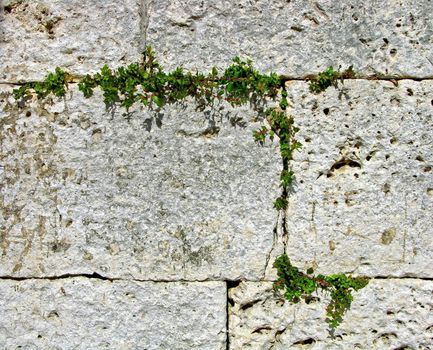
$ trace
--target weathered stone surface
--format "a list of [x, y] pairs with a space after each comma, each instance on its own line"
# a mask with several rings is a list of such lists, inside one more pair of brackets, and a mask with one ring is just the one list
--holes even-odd
[[433, 282], [413, 279], [390, 279], [388, 280], [374, 280], [365, 288], [355, 293], [351, 309], [345, 314], [344, 321], [336, 331], [333, 338], [328, 332], [325, 317], [326, 298], [314, 303], [285, 304], [273, 294], [271, 283], [262, 283], [244, 282], [228, 291], [233, 303], [229, 310], [230, 349], [364, 349], [432, 349], [433, 339]]
[[105, 64], [112, 66], [128, 63], [138, 59], [144, 46], [144, 38], [142, 34], [144, 5], [141, 0], [127, 0], [123, 1], [111, 0], [69, 0], [49, 1], [45, 0], [31, 1], [7, 0], [1, 2], [0, 11], [0, 81], [10, 82], [40, 80], [50, 71], [59, 66], [75, 74], [85, 74], [97, 70]]
[[294, 171], [297, 177], [297, 182], [290, 197], [287, 222], [289, 236], [287, 252], [295, 264], [303, 268], [314, 267], [323, 273], [349, 272], [374, 276], [405, 276], [432, 277], [433, 248], [432, 214], [433, 210], [433, 187], [432, 176], [433, 156], [430, 148], [433, 143], [432, 120], [433, 81], [416, 82], [407, 80], [400, 81], [396, 87], [392, 82], [347, 80], [342, 91], [331, 88], [321, 95], [310, 94], [306, 83], [299, 82], [288, 84], [289, 97], [293, 107], [290, 111], [300, 129], [298, 136], [304, 148], [295, 154]]
[[184, 349], [225, 349], [226, 335], [226, 288], [224, 283], [213, 282], [193, 283], [161, 283], [116, 281], [112, 282], [83, 278], [70, 278], [53, 281], [43, 280], [12, 281], [3, 279], [0, 284], [0, 344], [3, 349]]
[[257, 280], [263, 277], [267, 252], [271, 249], [273, 232], [277, 215], [272, 203], [279, 194], [278, 179], [281, 163], [277, 144], [260, 147], [253, 142], [252, 131], [261, 124], [253, 121], [256, 116], [252, 110], [234, 110], [222, 105], [202, 112], [194, 110], [194, 102], [190, 101], [184, 106], [168, 107], [159, 113], [138, 109], [125, 116], [124, 111], [106, 112], [100, 95], [87, 100], [72, 85], [66, 98], [31, 103], [31, 107], [20, 110], [10, 97], [4, 97], [0, 117], [2, 181], [1, 198], [0, 274], [19, 276], [50, 276], [71, 273], [98, 273], [102, 275], [168, 280], [241, 279]]
[[161, 0], [149, 2], [147, 42], [157, 49], [165, 66], [172, 68], [180, 64], [191, 69], [210, 69], [213, 65], [224, 67], [233, 56], [250, 57], [264, 71], [271, 70], [297, 77], [321, 71], [330, 65], [347, 67], [353, 65], [356, 70], [366, 74], [378, 73], [420, 77], [433, 76], [433, 17], [425, 14], [433, 12], [433, 3], [428, 0], [415, 0], [398, 2], [393, 0], [360, 2], [356, 0], [336, 1], [331, 0], [309, 1], [262, 0], [258, 1], [243, 0], [234, 2], [227, 0], [204, 1], [200, 0], [184, 1]]

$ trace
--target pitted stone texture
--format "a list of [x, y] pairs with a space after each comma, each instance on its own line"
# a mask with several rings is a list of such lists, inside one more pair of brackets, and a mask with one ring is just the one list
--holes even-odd
[[165, 349], [225, 349], [226, 333], [226, 287], [224, 283], [211, 282], [197, 283], [163, 283], [116, 281], [112, 282], [83, 278], [69, 278], [57, 280], [35, 280], [17, 281], [3, 280], [0, 284], [0, 343], [4, 349]]
[[333, 339], [328, 331], [325, 316], [326, 298], [309, 304], [301, 303], [297, 304], [283, 303], [283, 300], [274, 295], [271, 283], [242, 282], [238, 287], [230, 289], [229, 294], [233, 304], [229, 310], [230, 349], [236, 350], [241, 349], [330, 349], [334, 350], [353, 349], [432, 349], [433, 339], [433, 282], [413, 279], [404, 280], [390, 279], [370, 281], [369, 285], [360, 291], [354, 293], [354, 300], [351, 308], [344, 317], [344, 321], [336, 330]]
[[433, 81], [416, 82], [407, 80], [400, 81], [396, 87], [392, 82], [358, 80], [345, 82], [343, 91], [332, 88], [319, 95], [310, 94], [307, 83], [295, 82], [287, 85], [290, 102], [293, 106], [289, 112], [295, 116], [295, 122], [299, 127], [298, 139], [303, 145], [303, 149], [295, 153], [293, 165], [297, 181], [290, 196], [287, 221], [289, 236], [287, 252], [294, 264], [302, 268], [314, 267], [321, 273], [351, 272], [371, 276], [403, 276], [432, 277], [433, 247], [432, 215], [433, 209], [433, 183], [432, 178], [433, 156], [431, 149], [433, 142]]
[[281, 164], [277, 143], [261, 147], [253, 141], [252, 130], [261, 126], [254, 111], [247, 109], [232, 109], [221, 104], [201, 112], [195, 110], [194, 101], [188, 101], [185, 106], [170, 106], [158, 113], [138, 109], [127, 115], [124, 110], [105, 112], [100, 93], [87, 100], [71, 85], [65, 99], [49, 99], [19, 110], [12, 97], [4, 97], [0, 116], [2, 181], [1, 196], [2, 222], [0, 269], [2, 275], [27, 276], [48, 276], [69, 273], [97, 273], [108, 276], [166, 280], [245, 279], [257, 280], [263, 277], [267, 253], [271, 249], [277, 214], [272, 203], [279, 194], [278, 180]]
[[365, 74], [381, 73], [385, 74], [422, 77], [433, 76], [433, 18], [429, 14], [433, 12], [433, 3], [428, 0], [415, 0], [399, 2], [393, 0], [360, 2], [356, 0], [343, 1], [323, 0], [313, 2], [308, 0], [292, 1], [281, 0], [273, 1], [264, 0], [254, 1], [244, 0], [235, 2], [227, 0], [204, 1], [200, 0], [182, 1], [163, 0], [151, 2], [149, 9], [149, 26], [147, 32], [147, 42], [156, 48], [164, 65], [171, 68], [181, 64], [190, 69], [210, 70], [212, 66], [225, 67], [233, 56], [250, 57], [261, 70], [300, 77], [321, 71], [330, 65], [347, 67], [353, 65], [356, 70]]
[[142, 11], [141, 0], [127, 0], [123, 1], [111, 0], [65, 0], [49, 1], [45, 0], [31, 1], [8, 0], [2, 2], [0, 13], [0, 81], [11, 82], [40, 80], [50, 71], [59, 66], [74, 74], [84, 74], [98, 70], [105, 64], [115, 66], [128, 63], [139, 58], [144, 45], [144, 40], [141, 33]]

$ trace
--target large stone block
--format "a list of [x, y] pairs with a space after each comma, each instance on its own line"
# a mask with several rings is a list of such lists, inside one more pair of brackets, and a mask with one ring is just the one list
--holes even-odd
[[432, 277], [433, 248], [432, 214], [433, 210], [432, 153], [433, 129], [433, 81], [418, 82], [407, 80], [397, 82], [355, 80], [346, 82], [340, 89], [329, 88], [324, 94], [311, 95], [305, 82], [292, 82], [287, 85], [290, 102], [293, 106], [290, 111], [300, 129], [298, 136], [303, 146], [302, 150], [296, 153], [293, 164], [297, 181], [290, 196], [287, 221], [289, 237], [286, 251], [295, 264], [303, 268], [312, 267], [323, 273], [347, 272], [372, 276], [403, 276]]
[[166, 280], [247, 279], [257, 280], [264, 276], [267, 253], [271, 249], [273, 232], [278, 217], [272, 203], [279, 194], [278, 179], [281, 163], [277, 144], [260, 147], [253, 141], [252, 130], [259, 127], [255, 112], [248, 109], [235, 110], [225, 105], [219, 105], [204, 111], [196, 111], [193, 100], [184, 105], [170, 106], [159, 112], [138, 108], [125, 115], [124, 110], [105, 111], [100, 93], [86, 101], [75, 86], [71, 86], [65, 99], [50, 99], [19, 109], [10, 96], [3, 95], [0, 116], [1, 150], [1, 202], [0, 273], [4, 275], [25, 276], [52, 276], [71, 273], [97, 273], [108, 276]]
[[242, 282], [238, 287], [228, 290], [232, 305], [229, 309], [230, 341], [230, 349], [236, 350], [241, 349], [330, 349], [334, 350], [353, 349], [431, 349], [433, 342], [433, 282], [414, 279], [383, 279], [371, 281], [367, 287], [355, 293], [351, 309], [347, 312], [342, 323], [332, 336], [328, 330], [325, 320], [325, 309], [327, 297], [321, 296], [319, 302], [291, 304], [274, 295], [271, 283], [262, 283]]
[[243, 0], [234, 2], [227, 0], [204, 1], [200, 0], [184, 1], [163, 0], [150, 2], [148, 14], [147, 42], [157, 49], [165, 66], [172, 68], [180, 64], [191, 69], [208, 70], [214, 65], [221, 67], [229, 63], [230, 58], [238, 55], [252, 58], [260, 69], [298, 77], [321, 71], [330, 65], [347, 67], [353, 65], [356, 70], [366, 74], [380, 73], [394, 75], [424, 77], [433, 75], [433, 17], [425, 14], [433, 13], [433, 3], [428, 0], [393, 1], [361, 1], [354, 0], [344, 1], [322, 0], [313, 2], [308, 0], [292, 1], [281, 0], [273, 1], [264, 0], [256, 1]]
[[226, 287], [224, 283], [213, 282], [193, 283], [166, 283], [119, 281], [111, 282], [85, 278], [68, 278], [57, 280], [32, 280], [20, 281], [2, 280], [0, 284], [0, 344], [3, 349], [185, 349], [225, 349], [226, 335]]
[[128, 63], [138, 59], [144, 46], [144, 38], [142, 34], [143, 22], [144, 1], [138, 0], [127, 0], [123, 1], [111, 0], [65, 0], [49, 1], [45, 0], [31, 1], [7, 0], [1, 2], [0, 15], [0, 81], [11, 82], [40, 80], [50, 71], [59, 66], [74, 74], [84, 74], [97, 70], [105, 64], [112, 66]]

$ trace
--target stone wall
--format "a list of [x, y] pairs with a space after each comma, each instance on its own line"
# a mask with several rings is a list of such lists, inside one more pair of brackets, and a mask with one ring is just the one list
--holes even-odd
[[[0, 1], [0, 349], [433, 349], [433, 220], [432, 144], [433, 140], [433, 4], [430, 0], [404, 1], [210, 0], [54, 0], [22, 1]], [[114, 67], [138, 60], [144, 45], [153, 45], [164, 68], [171, 69], [181, 64], [189, 70], [209, 71], [213, 65], [224, 68], [235, 55], [251, 58], [261, 71], [286, 75], [291, 113], [295, 118], [303, 148], [295, 154], [294, 168], [297, 178], [286, 214], [288, 235], [283, 237], [280, 217], [271, 203], [279, 194], [278, 177], [282, 167], [277, 143], [258, 147], [250, 134], [262, 124], [250, 107], [235, 108], [224, 104], [198, 112], [193, 100], [155, 112], [136, 105], [128, 115], [123, 109], [105, 110], [100, 94], [85, 100], [73, 82], [64, 98], [33, 99], [28, 105], [18, 106], [10, 93], [19, 83], [41, 79], [58, 65], [77, 77], [98, 70], [104, 63]], [[302, 268], [315, 267], [319, 273], [350, 273], [372, 277], [370, 284], [357, 293], [342, 325], [332, 335], [324, 322], [326, 294], [311, 304], [286, 304], [271, 291], [276, 274], [271, 262], [285, 250], [296, 265]], [[348, 80], [338, 89], [331, 88], [319, 96], [310, 93], [305, 78], [330, 66], [351, 66], [364, 78]]]

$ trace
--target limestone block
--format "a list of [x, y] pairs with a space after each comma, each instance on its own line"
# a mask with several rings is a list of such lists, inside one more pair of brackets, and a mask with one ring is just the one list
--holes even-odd
[[295, 153], [294, 169], [297, 181], [290, 196], [287, 221], [289, 237], [287, 247], [287, 252], [294, 264], [302, 268], [312, 267], [324, 274], [342, 272], [375, 276], [403, 276], [432, 277], [433, 249], [433, 232], [432, 228], [433, 194], [432, 168], [433, 120], [433, 81], [414, 82], [409, 80], [399, 81], [396, 86], [392, 82], [356, 80], [345, 82], [341, 89], [330, 88], [325, 93], [318, 95], [311, 94], [306, 83], [294, 82], [288, 85], [289, 100], [293, 106], [290, 111], [300, 129], [298, 137], [303, 146], [302, 150]]
[[142, 0], [127, 0], [123, 1], [111, 0], [61, 0], [53, 1], [43, 0], [31, 1], [7, 0], [2, 2], [0, 13], [0, 81], [9, 82], [41, 80], [48, 72], [59, 66], [74, 74], [84, 74], [96, 71], [105, 64], [112, 66], [128, 63], [138, 59], [144, 46], [144, 38], [141, 33], [142, 21]]
[[170, 106], [158, 112], [138, 108], [127, 115], [123, 109], [109, 111], [105, 110], [100, 94], [87, 100], [71, 85], [65, 99], [53, 98], [19, 109], [11, 97], [3, 94], [0, 118], [2, 181], [1, 198], [0, 274], [18, 276], [53, 276], [72, 273], [98, 273], [105, 276], [168, 280], [245, 279], [257, 280], [264, 276], [267, 253], [271, 249], [273, 232], [278, 217], [272, 203], [279, 194], [278, 180], [281, 164], [277, 143], [261, 147], [254, 143], [252, 131], [260, 126], [255, 112], [247, 108], [242, 110], [220, 105], [196, 112], [194, 101], [188, 101], [183, 105]]
[[341, 349], [432, 349], [433, 339], [433, 282], [414, 279], [381, 279], [371, 281], [367, 287], [355, 293], [351, 309], [347, 312], [342, 323], [333, 335], [328, 331], [325, 316], [326, 299], [321, 294], [318, 302], [291, 304], [274, 295], [271, 283], [242, 282], [238, 287], [228, 290], [232, 305], [229, 309], [230, 339], [230, 349], [330, 349], [334, 350]]
[[226, 335], [226, 288], [224, 283], [214, 282], [192, 283], [165, 283], [122, 281], [111, 282], [85, 278], [68, 278], [56, 280], [30, 280], [22, 281], [2, 280], [0, 284], [0, 344], [6, 349], [173, 349], [225, 349]]
[[356, 70], [366, 74], [382, 73], [391, 75], [424, 77], [433, 75], [433, 17], [426, 14], [433, 13], [433, 3], [428, 0], [393, 1], [361, 1], [353, 0], [339, 1], [327, 0], [313, 1], [305, 0], [287, 1], [283, 0], [271, 1], [266, 0], [252, 1], [246, 0], [236, 1], [222, 0], [204, 1], [200, 0], [182, 1], [163, 0], [149, 2], [147, 41], [161, 53], [163, 65], [172, 68], [180, 64], [191, 69], [210, 70], [212, 66], [223, 67], [235, 56], [250, 57], [262, 71], [272, 71], [297, 77], [321, 71], [330, 65], [347, 67], [353, 65]]

